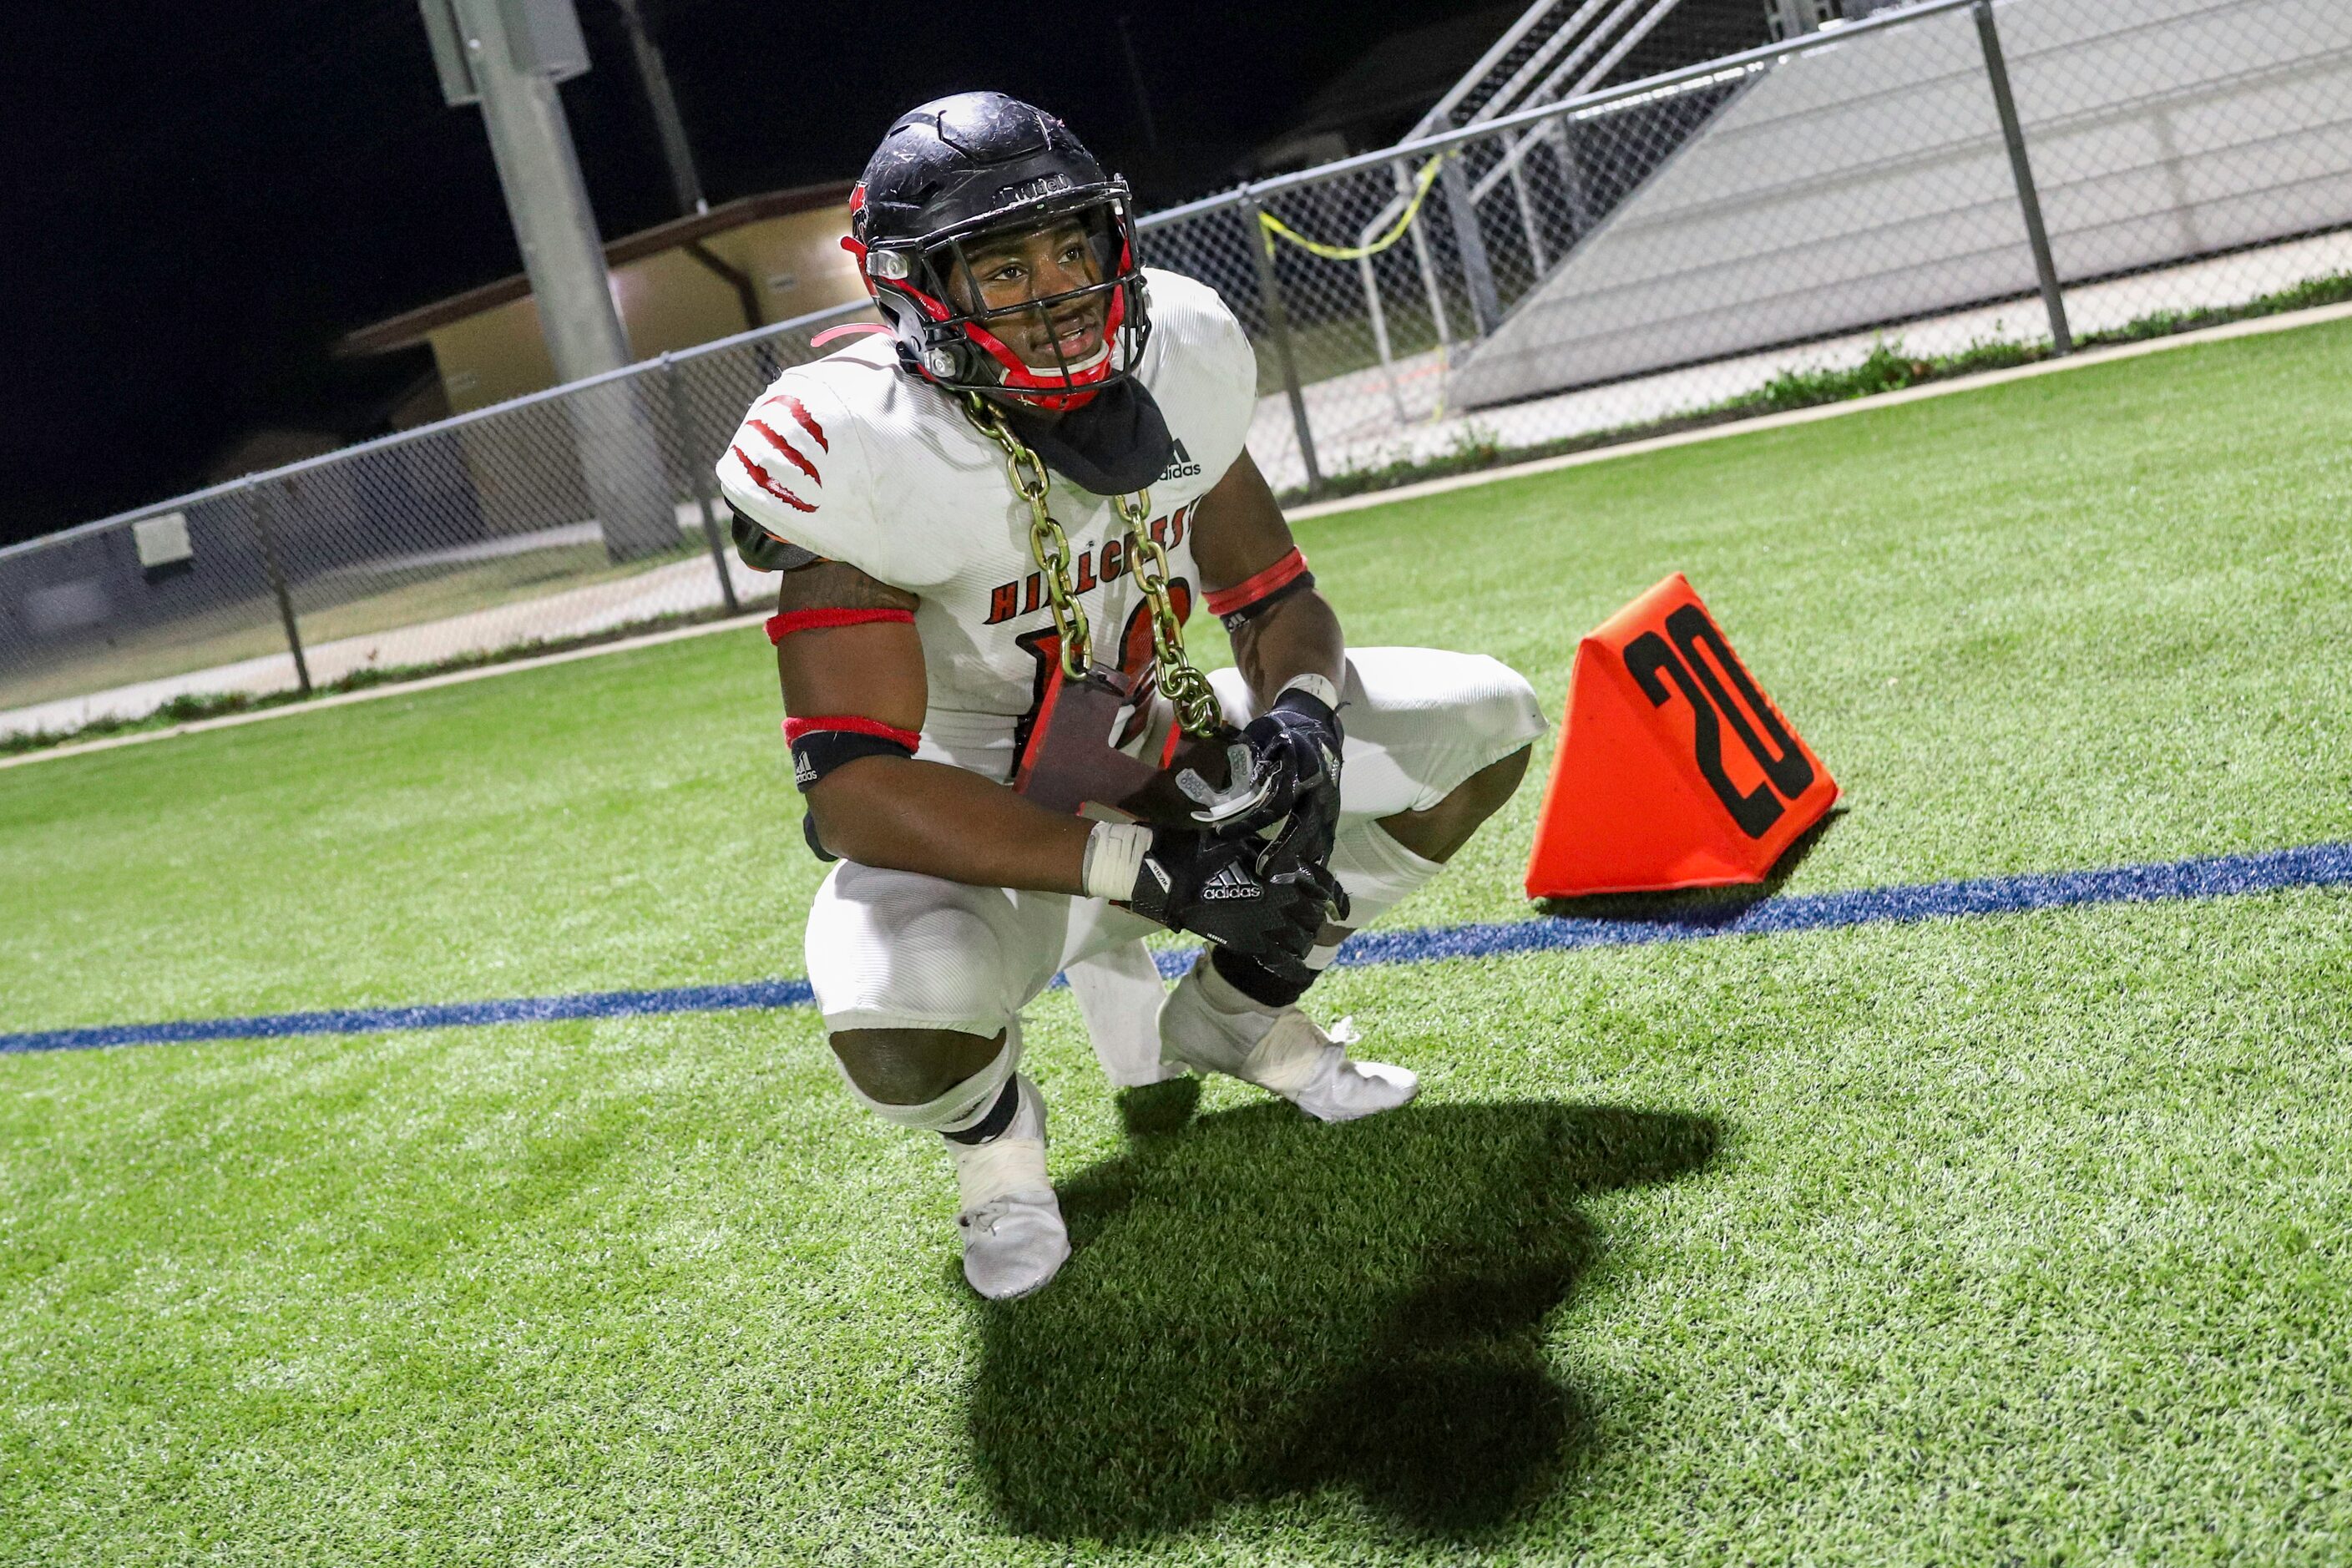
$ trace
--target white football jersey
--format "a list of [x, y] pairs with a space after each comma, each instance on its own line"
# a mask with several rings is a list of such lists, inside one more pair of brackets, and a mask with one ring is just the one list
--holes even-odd
[[[900, 370], [891, 339], [875, 334], [814, 363], [785, 371], [753, 405], [716, 469], [726, 499], [771, 534], [919, 597], [915, 621], [927, 664], [929, 705], [920, 755], [1005, 779], [1058, 654], [1058, 639], [1029, 542], [1031, 509], [1011, 486], [1002, 448], [973, 426], [951, 395]], [[1239, 458], [1255, 405], [1255, 356], [1240, 325], [1210, 287], [1180, 275], [1146, 268], [1152, 330], [1138, 375], [1159, 405], [1175, 443], [1173, 460], [1150, 489], [1150, 533], [1166, 548], [1172, 602], [1182, 616], [1201, 595], [1189, 528], [1192, 506]], [[1054, 472], [1049, 505], [1068, 537], [1072, 585], [1090, 621], [1097, 660], [1140, 674], [1153, 664], [1148, 612], [1127, 568], [1124, 526], [1112, 505]]]

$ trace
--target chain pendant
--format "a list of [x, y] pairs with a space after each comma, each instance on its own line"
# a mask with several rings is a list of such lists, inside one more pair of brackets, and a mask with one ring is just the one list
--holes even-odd
[[1149, 605], [1160, 686], [1173, 705], [1180, 728], [1198, 739], [1211, 739], [1222, 727], [1222, 710], [1208, 679], [1191, 661], [1184, 646], [1181, 624], [1174, 613], [1168, 590], [1166, 549], [1148, 532], [1149, 490], [1113, 499], [1127, 529], [1129, 572]]
[[[1049, 510], [1050, 478], [1043, 461], [1011, 431], [999, 412], [979, 394], [968, 394], [962, 402], [968, 419], [1005, 453], [1007, 473], [1014, 490], [1031, 507], [1031, 553], [1040, 571], [1060, 642], [1060, 664], [1066, 679], [1082, 679], [1091, 665], [1091, 627], [1070, 582], [1066, 533]], [[1223, 727], [1222, 712], [1209, 679], [1190, 661], [1168, 592], [1166, 549], [1148, 533], [1149, 489], [1112, 499], [1126, 529], [1129, 571], [1149, 607], [1160, 689], [1171, 700], [1181, 730], [1199, 739], [1213, 738]]]
[[1068, 566], [1070, 554], [1065, 531], [1049, 510], [1050, 477], [1042, 460], [1013, 434], [999, 412], [976, 392], [962, 399], [967, 418], [1005, 452], [1006, 470], [1014, 491], [1027, 502], [1031, 510], [1030, 542], [1033, 560], [1041, 572], [1059, 641], [1061, 668], [1066, 679], [1075, 680], [1084, 677], [1091, 663], [1091, 626], [1072, 586]]

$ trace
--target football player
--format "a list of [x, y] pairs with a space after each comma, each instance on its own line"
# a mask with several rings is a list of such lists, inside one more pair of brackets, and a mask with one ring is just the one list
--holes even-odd
[[[848, 240], [887, 330], [780, 376], [752, 405], [717, 467], [749, 563], [782, 574], [778, 614], [770, 623], [811, 847], [837, 859], [806, 922], [806, 968], [848, 1089], [886, 1120], [941, 1135], [959, 1178], [964, 1274], [982, 1296], [1013, 1298], [1045, 1284], [1069, 1255], [1066, 1233], [1045, 1168], [1045, 1108], [1019, 1062], [1021, 1010], [1066, 968], [1099, 1053], [1139, 1036], [1150, 1060], [1129, 1082], [1180, 1071], [1227, 1072], [1335, 1121], [1400, 1107], [1418, 1088], [1410, 1070], [1356, 1060], [1297, 1005], [1345, 935], [1422, 886], [1516, 790], [1544, 721], [1527, 681], [1489, 657], [1413, 648], [1350, 648], [1244, 441], [1258, 400], [1254, 352], [1233, 314], [1202, 282], [1140, 266], [1129, 193], [1055, 118], [1003, 94], [976, 92], [926, 103], [892, 124], [852, 196]], [[1228, 777], [1181, 776], [1196, 809], [1178, 822], [1102, 822], [1049, 809], [1011, 787], [1061, 682], [1085, 673], [1074, 647], [1129, 683], [1117, 742], [1155, 764], [1174, 754], [1180, 709], [1241, 727]], [[1238, 666], [1202, 683], [1169, 633], [1198, 599], [1226, 624]], [[1207, 953], [1167, 993], [1139, 938], [1159, 926], [1205, 937]]]

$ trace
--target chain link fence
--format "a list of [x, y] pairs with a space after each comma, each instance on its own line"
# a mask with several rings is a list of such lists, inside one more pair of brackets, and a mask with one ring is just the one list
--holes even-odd
[[1848, 21], [1299, 174], [1164, 216], [1150, 231], [1152, 258], [1212, 279], [1260, 338], [1263, 401], [1251, 447], [1279, 488], [1304, 494], [1334, 479], [1493, 448], [1539, 447], [1706, 414], [1797, 376], [1852, 368], [1874, 355], [2021, 357], [2177, 328], [2248, 307], [2352, 296], [2352, 6], [2326, 0], [1938, 0], [1893, 6], [1846, 0]]
[[854, 304], [223, 485], [0, 552], [0, 732], [64, 731], [98, 720], [142, 716], [178, 698], [310, 689], [394, 669], [437, 665], [735, 609], [757, 598], [760, 578], [734, 558], [711, 468], [751, 400], [785, 366], [818, 357], [824, 331], [868, 314]]
[[[1918, 357], [2008, 342], [2032, 353], [2171, 327], [2326, 279], [2352, 280], [2352, 8], [2339, 0], [1945, 0], [1845, 5], [1847, 23], [1690, 65], [1660, 57], [1659, 5], [1622, 0], [1569, 59], [1559, 100], [1153, 215], [1142, 222], [1147, 261], [1208, 280], [1236, 310], [1259, 350], [1261, 398], [1250, 449], [1279, 489], [1313, 493], [1334, 478], [1496, 446], [1535, 447], [1701, 413], [1790, 375], [1853, 365], [1890, 342]], [[764, 590], [730, 550], [710, 467], [749, 402], [782, 367], [817, 357], [825, 330], [866, 316], [856, 305], [772, 327], [0, 552], [0, 733], [140, 715], [183, 693], [270, 692], [752, 605]]]

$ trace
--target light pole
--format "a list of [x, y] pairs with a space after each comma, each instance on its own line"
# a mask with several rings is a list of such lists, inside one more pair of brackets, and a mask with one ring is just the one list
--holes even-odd
[[647, 29], [637, 0], [616, 0], [629, 32], [636, 63], [655, 120], [680, 213], [694, 214], [709, 210], [660, 49]]
[[[557, 380], [569, 383], [622, 369], [631, 358], [557, 85], [589, 68], [572, 0], [419, 0], [446, 101], [478, 104]], [[656, 442], [633, 382], [618, 379], [569, 397], [583, 477], [610, 557], [615, 561], [675, 550], [680, 542]]]

